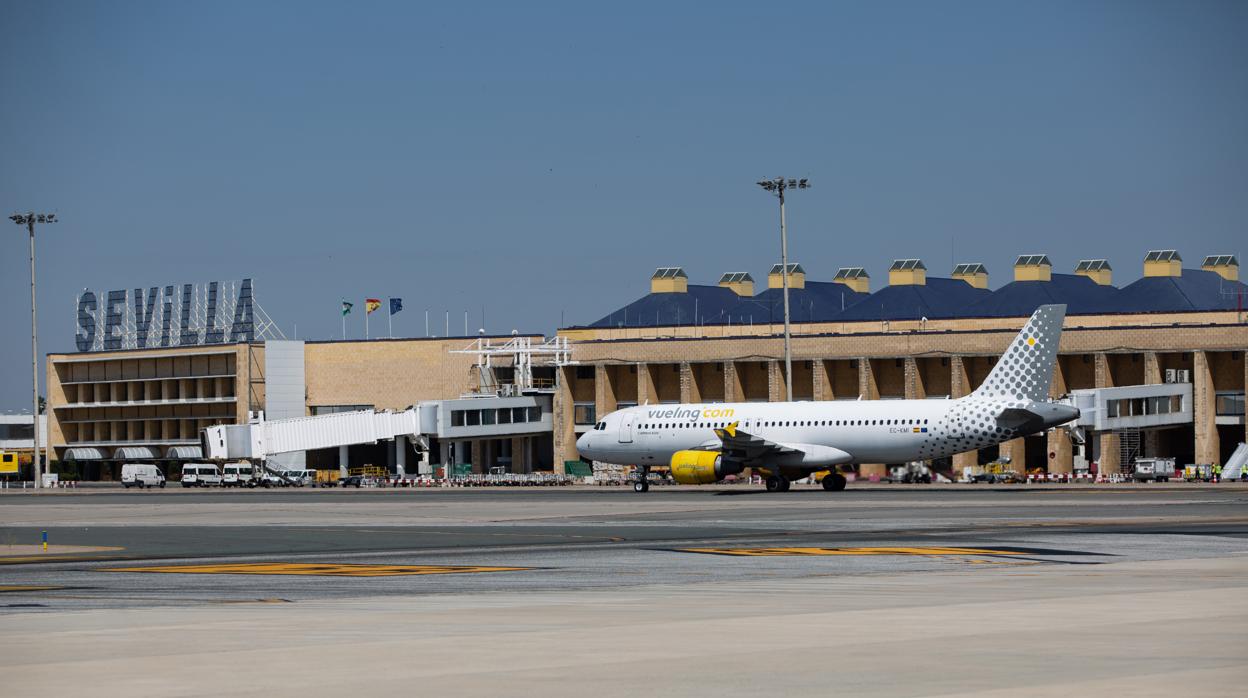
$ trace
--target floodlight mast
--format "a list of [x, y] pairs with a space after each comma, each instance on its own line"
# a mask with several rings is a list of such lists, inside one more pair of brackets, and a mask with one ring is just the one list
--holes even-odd
[[785, 210], [785, 191], [789, 189], [806, 189], [810, 187], [809, 179], [787, 179], [783, 177], [761, 180], [757, 184], [778, 197], [780, 208], [781, 267], [784, 320], [784, 341], [786, 400], [793, 401], [789, 286], [789, 266], [787, 260], [787, 240]]
[[32, 434], [33, 438], [32, 463], [34, 479], [33, 485], [37, 489], [42, 487], [43, 483], [40, 449], [39, 389], [35, 280], [35, 224], [56, 223], [56, 215], [30, 212], [24, 214], [15, 214], [9, 217], [14, 223], [27, 228], [29, 237], [31, 299], [32, 390]]

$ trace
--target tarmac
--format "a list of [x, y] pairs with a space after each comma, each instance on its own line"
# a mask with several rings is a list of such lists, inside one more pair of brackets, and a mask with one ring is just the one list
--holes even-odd
[[[6, 694], [131, 696], [408, 694], [429, 691], [459, 695], [828, 695], [908, 696], [929, 695], [1239, 695], [1248, 673], [1248, 485], [1171, 483], [1115, 486], [854, 486], [839, 494], [804, 488], [776, 494], [749, 487], [660, 487], [642, 496], [618, 487], [417, 490], [89, 490], [0, 494], [0, 670]], [[46, 529], [48, 552], [35, 546]]]

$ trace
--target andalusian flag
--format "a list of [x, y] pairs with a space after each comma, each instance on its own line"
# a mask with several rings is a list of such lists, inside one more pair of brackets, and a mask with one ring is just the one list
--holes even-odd
[[342, 302], [342, 315], [344, 316], [350, 313], [352, 309], [353, 304], [344, 300]]
[[379, 299], [371, 298], [366, 298], [366, 314], [370, 314], [380, 308], [382, 304]]

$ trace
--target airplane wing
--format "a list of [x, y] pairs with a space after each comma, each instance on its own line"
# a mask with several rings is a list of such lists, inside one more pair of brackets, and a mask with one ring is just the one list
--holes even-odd
[[773, 441], [738, 429], [734, 423], [714, 432], [719, 439], [718, 449], [725, 462], [738, 463], [742, 466], [763, 466], [778, 463], [791, 462], [795, 465], [810, 458], [829, 462], [846, 462], [850, 460], [849, 453], [825, 446], [807, 445], [798, 442], [794, 445]]

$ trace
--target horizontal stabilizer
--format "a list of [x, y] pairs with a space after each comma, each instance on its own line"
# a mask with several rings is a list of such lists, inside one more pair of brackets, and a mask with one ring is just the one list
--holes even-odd
[[1007, 408], [1001, 412], [996, 421], [1000, 427], [1025, 433], [1033, 433], [1040, 430], [1044, 427], [1044, 419], [1039, 415], [1024, 408]]

